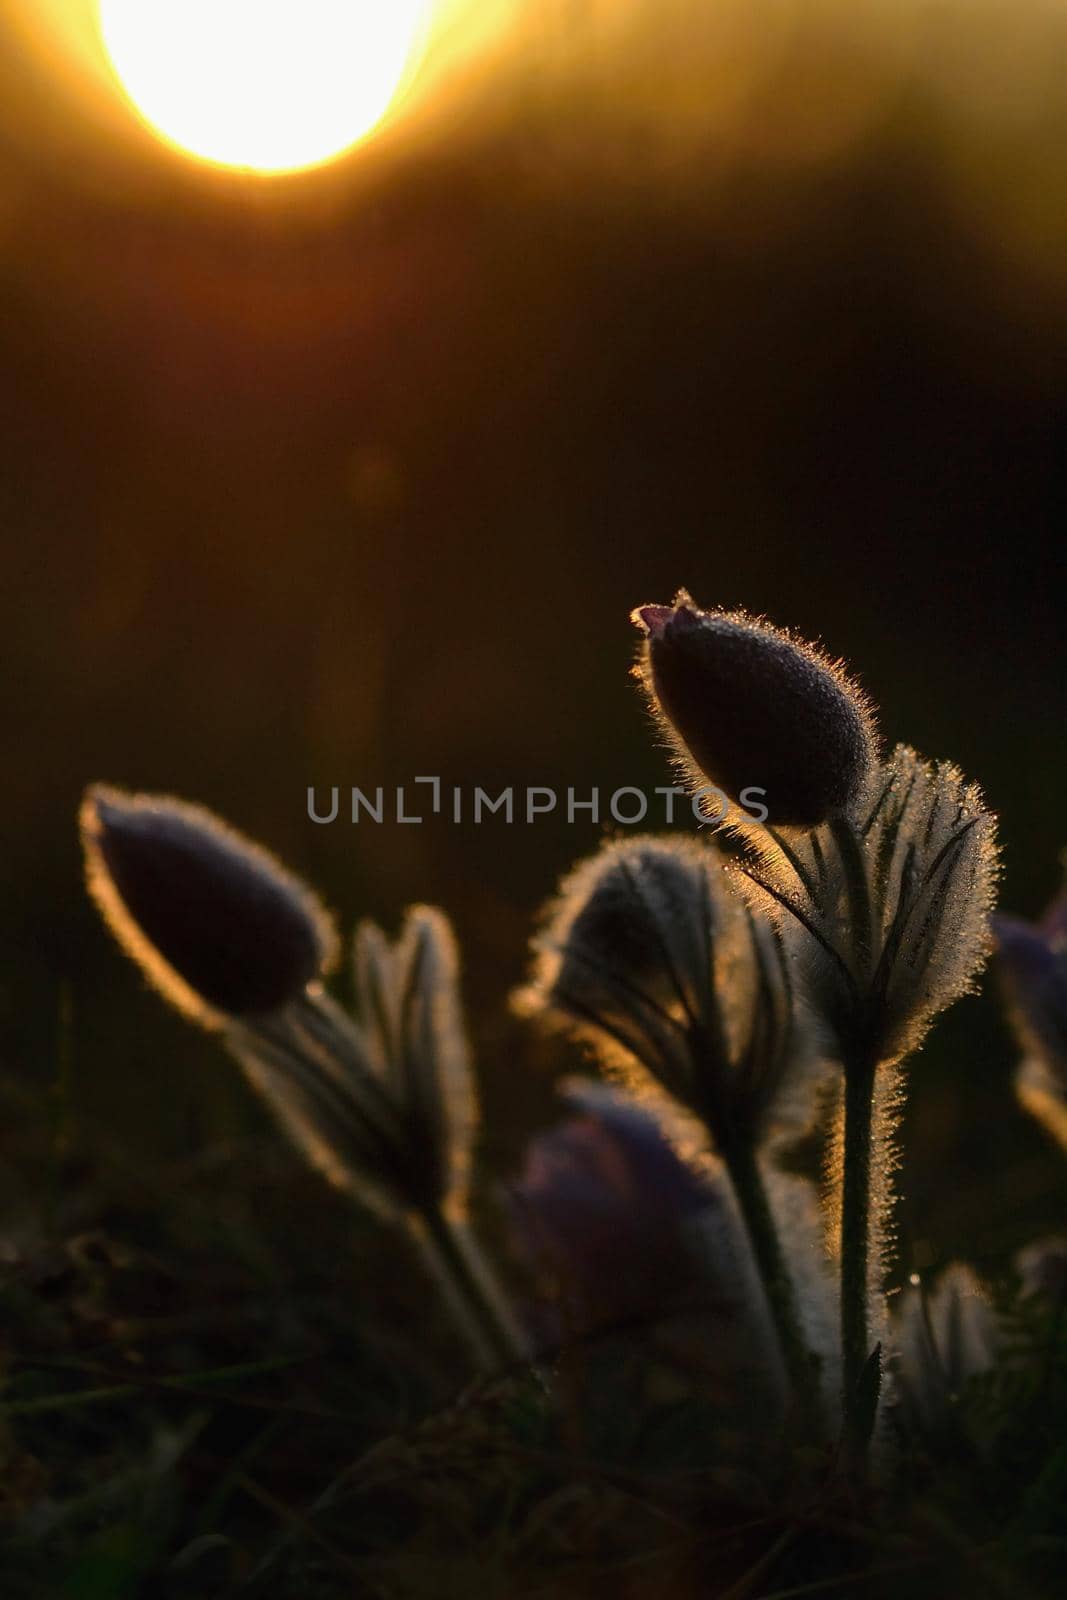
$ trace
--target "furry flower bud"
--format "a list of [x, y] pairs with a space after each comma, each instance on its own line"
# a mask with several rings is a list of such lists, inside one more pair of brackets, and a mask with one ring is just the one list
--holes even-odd
[[656, 1310], [682, 1286], [691, 1290], [699, 1276], [700, 1257], [687, 1241], [686, 1226], [709, 1212], [721, 1228], [729, 1222], [728, 1205], [720, 1185], [709, 1172], [698, 1172], [680, 1158], [655, 1119], [634, 1100], [593, 1083], [568, 1085], [567, 1099], [573, 1109], [568, 1120], [536, 1136], [528, 1145], [523, 1173], [510, 1192], [517, 1237], [532, 1260], [545, 1263], [557, 1278], [579, 1325], [618, 1320]]
[[651, 605], [636, 608], [631, 618], [646, 634], [637, 670], [653, 710], [665, 725], [681, 762], [736, 800], [748, 787], [760, 790], [772, 824], [812, 827], [847, 808], [860, 793], [874, 756], [873, 716], [863, 695], [838, 664], [814, 646], [743, 612], [703, 612], [682, 589], [671, 607]]
[[421, 1215], [440, 1210], [457, 1219], [465, 1215], [478, 1108], [471, 1056], [460, 997], [458, 949], [447, 917], [433, 907], [410, 907], [399, 938], [394, 941], [369, 920], [358, 927], [353, 951], [357, 1014], [352, 1018], [321, 991], [305, 995], [279, 1013], [228, 1025], [224, 1040], [294, 1142], [335, 1187], [347, 1191], [380, 1216]]
[[711, 1128], [716, 1141], [757, 1141], [776, 1124], [784, 1110], [797, 1111], [790, 1090], [796, 1077], [804, 1081], [800, 1101], [806, 1104], [805, 1038], [796, 1025], [785, 954], [769, 920], [753, 916], [730, 891], [717, 853], [693, 841], [640, 837], [607, 844], [566, 878], [535, 942], [532, 981], [516, 998], [517, 1007], [591, 1041], [609, 1073], [647, 1094], [653, 1083]]
[[707, 1156], [707, 1135], [736, 1199], [789, 1386], [803, 1408], [814, 1406], [812, 1362], [762, 1170], [761, 1152], [809, 1121], [815, 1062], [795, 1010], [786, 947], [769, 918], [753, 914], [729, 888], [717, 853], [693, 841], [639, 837], [608, 845], [569, 874], [536, 942], [532, 981], [517, 999], [518, 1006], [592, 1042], [607, 1072], [622, 1079], [657, 1115], [683, 1156]]
[[799, 946], [807, 998], [829, 1030], [831, 1047], [881, 1063], [897, 1062], [916, 1047], [935, 1017], [972, 987], [991, 950], [990, 920], [998, 867], [995, 818], [986, 809], [979, 787], [966, 781], [951, 763], [926, 761], [908, 747], [899, 745], [875, 771], [855, 816], [810, 832], [783, 851], [783, 840], [769, 841], [758, 860], [740, 866], [741, 878], [758, 891], [755, 902], [778, 912], [805, 931]]
[[993, 920], [1001, 982], [1015, 1031], [1025, 1054], [1016, 1080], [1020, 1102], [1067, 1148], [1067, 889], [1063, 889], [1036, 926], [1009, 915], [997, 915]]
[[655, 1325], [670, 1317], [670, 1345], [687, 1359], [687, 1336], [699, 1340], [701, 1380], [714, 1386], [723, 1407], [739, 1407], [746, 1427], [781, 1426], [783, 1400], [774, 1333], [741, 1217], [723, 1172], [683, 1161], [657, 1118], [634, 1100], [602, 1085], [571, 1080], [564, 1091], [573, 1114], [529, 1143], [522, 1175], [509, 1191], [514, 1235], [552, 1298], [529, 1310], [540, 1337], [553, 1341], [590, 1330], [622, 1332], [632, 1322]]
[[1055, 1306], [1061, 1306], [1067, 1298], [1067, 1240], [1062, 1237], [1050, 1237], [1035, 1241], [1017, 1254], [1014, 1264], [1023, 1297], [1038, 1297], [1050, 1301]]
[[272, 856], [231, 829], [204, 808], [167, 797], [129, 794], [100, 784], [86, 792], [80, 820], [89, 891], [118, 942], [171, 1004], [206, 1026], [221, 1026], [226, 1018], [274, 1012], [292, 1000], [331, 963], [336, 945], [333, 923], [315, 895]]

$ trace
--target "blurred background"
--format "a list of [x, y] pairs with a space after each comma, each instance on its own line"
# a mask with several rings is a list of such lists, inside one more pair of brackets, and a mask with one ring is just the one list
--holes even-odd
[[[632, 684], [630, 608], [688, 586], [702, 605], [744, 605], [816, 637], [851, 662], [880, 706], [885, 736], [958, 761], [1004, 818], [1004, 904], [1033, 916], [1057, 889], [1065, 827], [1062, 464], [1067, 384], [1067, 8], [1048, 0], [513, 0], [450, 2], [434, 15], [421, 67], [392, 118], [339, 162], [273, 180], [207, 166], [160, 142], [133, 114], [107, 69], [86, 4], [1, 0], [0, 22], [0, 506], [5, 710], [0, 995], [4, 1075], [31, 1095], [62, 1081], [67, 1115], [103, 1126], [144, 1160], [174, 1158], [255, 1123], [259, 1114], [224, 1059], [156, 1001], [112, 946], [81, 891], [74, 812], [90, 779], [172, 792], [208, 803], [309, 877], [344, 916], [395, 920], [414, 899], [443, 904], [456, 918], [489, 1105], [488, 1158], [505, 1172], [534, 1123], [550, 1114], [547, 1074], [575, 1058], [530, 1042], [506, 1014], [534, 912], [562, 870], [598, 843], [592, 823], [371, 825], [316, 827], [306, 819], [307, 786], [390, 785], [435, 772], [448, 784], [649, 786], [667, 781]], [[996, 1261], [1067, 1200], [1058, 1164], [1012, 1102], [1012, 1046], [990, 993], [945, 1019], [914, 1070], [901, 1227], [909, 1263], [957, 1254]]]

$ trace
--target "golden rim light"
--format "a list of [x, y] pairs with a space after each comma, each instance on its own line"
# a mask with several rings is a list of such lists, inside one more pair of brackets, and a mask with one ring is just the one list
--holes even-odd
[[421, 56], [433, 0], [97, 0], [97, 26], [112, 69], [138, 116], [166, 143], [211, 164], [265, 174], [297, 172], [329, 162], [349, 150], [380, 124], [406, 87]]

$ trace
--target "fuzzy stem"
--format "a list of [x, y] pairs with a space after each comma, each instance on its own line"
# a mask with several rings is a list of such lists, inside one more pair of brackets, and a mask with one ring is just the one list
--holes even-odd
[[[840, 1307], [843, 1391], [842, 1398], [847, 1449], [855, 1464], [862, 1469], [868, 1440], [861, 1435], [866, 1425], [858, 1414], [862, 1404], [861, 1381], [870, 1353], [868, 1302], [870, 1283], [871, 1193], [873, 1108], [877, 1062], [861, 1042], [846, 1050], [843, 1063], [845, 1112], [841, 1215], [841, 1266]], [[876, 939], [867, 854], [863, 838], [847, 814], [830, 818], [829, 825], [839, 856], [844, 877], [848, 936], [861, 990], [866, 991], [873, 973]]]
[[470, 1303], [465, 1286], [459, 1282], [453, 1266], [436, 1233], [420, 1223], [413, 1230], [426, 1266], [437, 1287], [451, 1320], [479, 1370], [492, 1373], [496, 1365], [496, 1354], [492, 1343]]
[[817, 1370], [802, 1331], [794, 1286], [788, 1271], [759, 1163], [753, 1145], [739, 1139], [722, 1154], [738, 1203], [775, 1328], [784, 1366], [799, 1406], [811, 1415], [817, 1410], [812, 1398], [817, 1384]]
[[844, 1098], [845, 1114], [841, 1221], [841, 1271], [840, 1304], [843, 1391], [842, 1400], [846, 1432], [852, 1451], [862, 1460], [867, 1442], [858, 1438], [855, 1425], [861, 1378], [870, 1353], [868, 1316], [873, 1106], [876, 1066], [861, 1055], [845, 1065]]
[[463, 1260], [471, 1281], [512, 1362], [531, 1360], [531, 1348], [523, 1329], [513, 1312], [510, 1300], [485, 1250], [466, 1221], [447, 1218], [445, 1223], [458, 1254]]
[[443, 1291], [451, 1313], [481, 1367], [491, 1372], [529, 1361], [529, 1351], [507, 1304], [506, 1298], [484, 1256], [465, 1227], [436, 1210], [428, 1210], [419, 1216], [417, 1232], [425, 1257]]

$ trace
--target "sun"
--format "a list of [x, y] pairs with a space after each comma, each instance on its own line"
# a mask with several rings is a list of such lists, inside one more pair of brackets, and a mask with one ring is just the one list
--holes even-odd
[[138, 113], [162, 139], [210, 163], [264, 173], [284, 173], [324, 163], [351, 147], [381, 121], [417, 61], [432, 0], [99, 0], [99, 31], [114, 70]]

